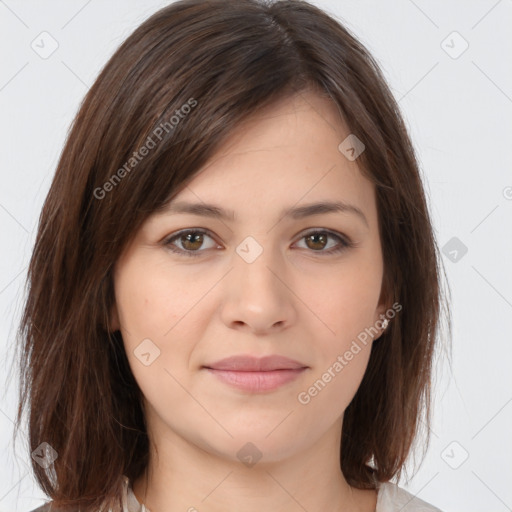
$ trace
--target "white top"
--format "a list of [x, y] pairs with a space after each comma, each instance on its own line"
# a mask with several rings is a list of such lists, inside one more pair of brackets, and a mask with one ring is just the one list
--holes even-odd
[[[404, 489], [390, 482], [378, 484], [377, 504], [375, 512], [442, 512], [441, 510], [416, 497]], [[138, 501], [134, 494], [128, 478], [124, 476], [123, 493], [123, 512], [151, 512], [148, 508], [142, 506]]]

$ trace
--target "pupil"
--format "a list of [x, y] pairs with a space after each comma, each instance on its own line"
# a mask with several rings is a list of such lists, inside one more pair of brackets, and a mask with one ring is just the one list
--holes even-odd
[[[201, 240], [202, 234], [198, 234], [190, 233], [186, 235], [185, 234], [186, 242], [187, 243], [197, 244], [197, 239], [194, 243], [194, 239], [199, 238], [199, 247], [203, 241]], [[198, 248], [196, 247], [191, 247], [194, 248]]]
[[[325, 245], [325, 235], [323, 234], [314, 234], [309, 236], [310, 239], [317, 239], [319, 238], [323, 239], [323, 245], [321, 242], [321, 247], [319, 248], [323, 248]], [[312, 242], [315, 243], [319, 243], [316, 241]]]

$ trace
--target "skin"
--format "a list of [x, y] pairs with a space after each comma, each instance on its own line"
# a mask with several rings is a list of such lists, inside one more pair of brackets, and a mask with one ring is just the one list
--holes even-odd
[[[235, 509], [240, 512], [323, 510], [374, 512], [377, 492], [349, 487], [340, 469], [339, 458], [343, 413], [359, 387], [369, 359], [372, 340], [306, 405], [300, 403], [297, 397], [325, 373], [366, 327], [374, 326], [388, 307], [381, 299], [383, 268], [374, 185], [362, 175], [356, 161], [349, 161], [337, 147], [350, 134], [332, 101], [311, 91], [284, 100], [253, 117], [240, 126], [199, 174], [173, 200], [212, 203], [235, 212], [235, 220], [222, 220], [190, 214], [160, 213], [149, 217], [116, 263], [114, 278], [116, 304], [112, 312], [112, 328], [121, 330], [131, 369], [143, 393], [151, 450], [148, 472], [133, 483], [134, 495], [153, 512], [195, 510], [217, 512]], [[201, 366], [235, 354], [265, 355], [281, 354], [309, 366], [297, 379], [269, 393], [252, 393], [229, 387]], [[281, 209], [322, 200], [342, 200], [361, 208], [369, 225], [350, 212], [325, 213], [298, 220], [278, 217]], [[164, 242], [184, 228], [204, 228], [212, 233], [190, 243], [184, 236], [173, 239], [176, 249], [201, 252], [196, 258], [172, 253]], [[326, 252], [342, 243], [334, 237], [313, 240], [306, 229], [329, 230], [349, 238], [356, 246], [331, 255]], [[235, 249], [250, 235], [264, 250], [251, 264], [238, 255]], [[147, 367], [133, 353], [141, 342], [149, 337], [161, 354]], [[256, 464], [248, 468], [236, 454], [249, 441], [263, 454]]]

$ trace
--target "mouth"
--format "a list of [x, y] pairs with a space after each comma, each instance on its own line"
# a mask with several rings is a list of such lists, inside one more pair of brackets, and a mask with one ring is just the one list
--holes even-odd
[[291, 382], [300, 376], [309, 367], [299, 362], [281, 355], [271, 355], [260, 358], [249, 355], [235, 355], [207, 365], [202, 367], [224, 383], [241, 390], [254, 393], [272, 391]]
[[246, 371], [222, 370], [204, 367], [207, 371], [226, 384], [241, 390], [254, 393], [273, 391], [298, 378], [307, 368], [289, 369], [280, 369], [265, 371]]

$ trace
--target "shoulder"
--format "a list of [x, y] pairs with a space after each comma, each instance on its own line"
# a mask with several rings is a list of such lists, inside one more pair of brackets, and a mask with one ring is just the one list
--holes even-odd
[[64, 509], [62, 508], [58, 508], [58, 509], [54, 507], [53, 502], [49, 502], [37, 508], [30, 511], [28, 512], [80, 512], [78, 508], [72, 507], [68, 507]]
[[52, 512], [51, 503], [52, 502], [49, 502], [29, 512]]
[[[48, 502], [39, 507], [27, 512], [81, 512], [85, 509], [81, 509], [77, 506], [70, 506], [57, 508], [52, 500]], [[128, 477], [123, 475], [122, 479], [121, 490], [121, 494], [123, 503], [130, 502], [129, 492], [131, 491], [131, 486]], [[140, 505], [136, 501], [135, 495], [131, 493], [135, 502], [139, 506], [133, 510], [139, 510]], [[100, 510], [105, 510], [106, 506], [104, 502], [100, 507]], [[113, 509], [109, 508], [109, 512]]]
[[415, 496], [397, 485], [390, 482], [383, 482], [378, 485], [377, 505], [376, 512], [442, 512], [441, 510]]
[[52, 512], [51, 503], [52, 502], [49, 502], [29, 512]]

